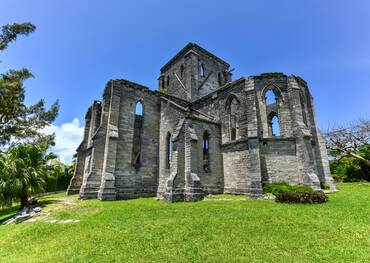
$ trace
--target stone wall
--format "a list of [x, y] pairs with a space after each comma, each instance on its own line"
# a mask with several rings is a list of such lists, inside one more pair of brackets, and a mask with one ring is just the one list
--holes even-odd
[[[158, 96], [144, 87], [125, 81], [117, 81], [114, 86], [121, 91], [119, 106], [117, 149], [117, 153], [115, 157], [115, 167], [114, 171], [115, 179], [115, 185], [118, 199], [132, 198], [142, 196], [155, 196], [157, 189], [159, 161], [158, 155], [159, 149], [159, 128], [160, 104]], [[135, 110], [137, 102], [141, 102], [143, 107], [142, 124], [140, 164], [136, 164], [132, 161], [136, 158], [133, 155], [136, 146], [134, 143], [135, 139], [134, 136]]]
[[[108, 82], [104, 91], [102, 103], [96, 101], [88, 110], [83, 141], [78, 149], [76, 170], [68, 191], [69, 195], [79, 190], [81, 198], [98, 198], [102, 200], [124, 199], [157, 195], [169, 201], [198, 201], [207, 193], [225, 193], [246, 194], [256, 197], [262, 194], [262, 183], [285, 181], [291, 183], [302, 183], [319, 190], [321, 183], [327, 183], [332, 190], [336, 190], [335, 185], [330, 173], [325, 144], [316, 125], [312, 96], [305, 81], [295, 76], [287, 76], [281, 73], [268, 73], [239, 79], [232, 82], [228, 64], [191, 42], [161, 69], [160, 86], [164, 83], [167, 92], [154, 92], [143, 86], [126, 80], [113, 80]], [[279, 120], [280, 135], [276, 136], [272, 131], [271, 116], [277, 116]], [[276, 102], [267, 104], [265, 97], [268, 90], [272, 90], [276, 97]], [[139, 101], [143, 107], [143, 116], [135, 115], [135, 109]], [[209, 140], [205, 151], [203, 140], [206, 133]], [[199, 70], [202, 64], [204, 76]]]

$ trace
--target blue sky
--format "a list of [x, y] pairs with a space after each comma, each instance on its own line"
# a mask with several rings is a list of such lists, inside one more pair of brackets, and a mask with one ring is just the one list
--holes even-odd
[[[134, 1], [112, 0], [65, 0], [61, 1], [33, 0], [2, 0], [0, 12], [0, 24], [29, 21], [37, 25], [37, 32], [27, 37], [22, 37], [1, 54], [0, 72], [13, 68], [28, 67], [36, 77], [26, 82], [28, 103], [44, 98], [50, 104], [58, 98], [61, 104], [60, 114], [55, 123], [54, 131], [64, 130], [65, 134], [76, 128], [74, 140], [78, 142], [86, 109], [94, 99], [100, 99], [105, 83], [110, 79], [125, 78], [155, 89], [160, 67], [190, 41], [197, 43], [230, 63], [234, 70], [234, 78], [268, 72], [281, 72], [298, 75], [307, 80], [315, 100], [316, 113], [319, 126], [325, 128], [329, 125], [345, 123], [364, 117], [370, 117], [370, 1], [311, 0], [253, 1], [200, 1], [192, 0], [182, 1], [158, 0]], [[75, 147], [73, 142], [69, 148]]]

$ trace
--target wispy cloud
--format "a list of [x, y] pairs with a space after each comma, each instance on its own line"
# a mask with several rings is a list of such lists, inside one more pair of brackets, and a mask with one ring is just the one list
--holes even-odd
[[55, 133], [55, 146], [50, 150], [59, 156], [60, 161], [70, 163], [72, 159], [73, 154], [75, 153], [76, 149], [82, 140], [83, 132], [84, 128], [81, 124], [79, 120], [76, 118], [70, 122], [64, 123], [59, 126], [55, 125], [48, 126], [44, 132], [48, 134]]

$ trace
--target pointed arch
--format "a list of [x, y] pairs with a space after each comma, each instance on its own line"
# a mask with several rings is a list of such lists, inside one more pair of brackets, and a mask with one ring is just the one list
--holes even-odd
[[143, 114], [143, 105], [141, 100], [140, 100], [136, 102], [135, 107], [135, 115], [137, 115], [142, 116]]
[[205, 77], [205, 67], [203, 63], [201, 64], [200, 65], [199, 70], [199, 74], [201, 77]]
[[284, 97], [283, 99], [282, 93], [279, 87], [276, 85], [272, 83], [271, 83], [267, 85], [261, 90], [262, 101], [264, 101], [267, 106], [268, 104], [266, 102], [266, 95], [269, 91], [273, 92], [274, 97], [275, 95], [276, 102], [282, 101], [283, 103], [284, 101]]
[[180, 78], [183, 78], [184, 76], [184, 71], [185, 69], [183, 63], [180, 68]]
[[233, 94], [231, 94], [228, 98], [226, 102], [226, 109], [228, 114], [229, 130], [229, 139], [232, 141], [237, 139], [239, 135], [238, 127], [239, 117], [239, 113], [240, 103], [237, 97]]
[[280, 121], [277, 113], [275, 112], [271, 112], [268, 117], [269, 131], [269, 136], [281, 136], [280, 127]]
[[142, 162], [141, 163], [142, 156], [141, 151], [142, 153], [141, 145], [142, 147], [142, 142], [143, 122], [144, 108], [141, 100], [140, 100], [135, 103], [134, 123], [133, 131], [132, 152], [132, 165], [136, 167], [140, 167]]
[[266, 105], [270, 105], [276, 103], [277, 98], [274, 92], [270, 89], [266, 91], [265, 96], [265, 103]]
[[209, 139], [209, 135], [208, 131], [205, 131], [203, 134], [203, 139], [202, 143], [203, 151], [203, 169], [205, 172], [209, 172], [209, 144], [210, 140]]
[[168, 87], [170, 84], [170, 75], [167, 75], [166, 80], [166, 86]]
[[222, 84], [222, 75], [220, 71], [218, 74], [218, 82], [219, 86], [222, 86], [223, 82]]
[[303, 123], [307, 126], [308, 125], [307, 112], [307, 103], [306, 98], [303, 93], [301, 89], [300, 94], [300, 104], [301, 108], [302, 116]]
[[170, 169], [172, 155], [173, 145], [172, 140], [172, 136], [170, 132], [168, 132], [166, 138], [166, 169]]

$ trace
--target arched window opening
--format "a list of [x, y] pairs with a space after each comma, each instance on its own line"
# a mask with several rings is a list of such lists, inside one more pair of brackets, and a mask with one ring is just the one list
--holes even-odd
[[280, 126], [279, 119], [276, 113], [272, 113], [271, 115], [270, 113], [269, 124], [269, 130], [270, 136], [280, 136]]
[[206, 173], [207, 172], [209, 171], [209, 135], [207, 131], [205, 131], [203, 135], [203, 169]]
[[168, 133], [166, 137], [166, 168], [169, 169], [170, 169], [171, 158], [172, 154], [172, 150], [173, 146], [172, 141], [172, 137], [170, 133]]
[[135, 110], [135, 116], [137, 115], [142, 116], [143, 114], [143, 107], [141, 102], [140, 101], [136, 103]]
[[141, 165], [141, 153], [142, 137], [143, 117], [143, 106], [141, 102], [140, 101], [136, 103], [135, 108], [134, 130], [133, 138], [132, 159], [132, 165], [136, 167], [140, 167]]
[[166, 82], [166, 83], [167, 88], [170, 84], [170, 77], [171, 76], [167, 75]]
[[203, 64], [201, 64], [199, 69], [199, 73], [201, 77], [205, 77], [205, 68]]
[[218, 83], [221, 87], [222, 83], [222, 76], [220, 72], [218, 74]]
[[183, 78], [184, 76], [184, 65], [181, 65], [180, 70], [180, 77]]
[[303, 95], [302, 93], [300, 96], [301, 107], [302, 115], [303, 122], [306, 126], [308, 125], [307, 118], [306, 110], [306, 106]]
[[268, 90], [265, 94], [265, 101], [266, 105], [268, 105], [276, 103], [276, 99], [277, 101], [275, 93], [271, 90]]
[[238, 127], [238, 117], [239, 103], [236, 98], [232, 98], [230, 102], [229, 103], [229, 126], [230, 132], [229, 130], [230, 136], [230, 140], [235, 140], [237, 139]]

